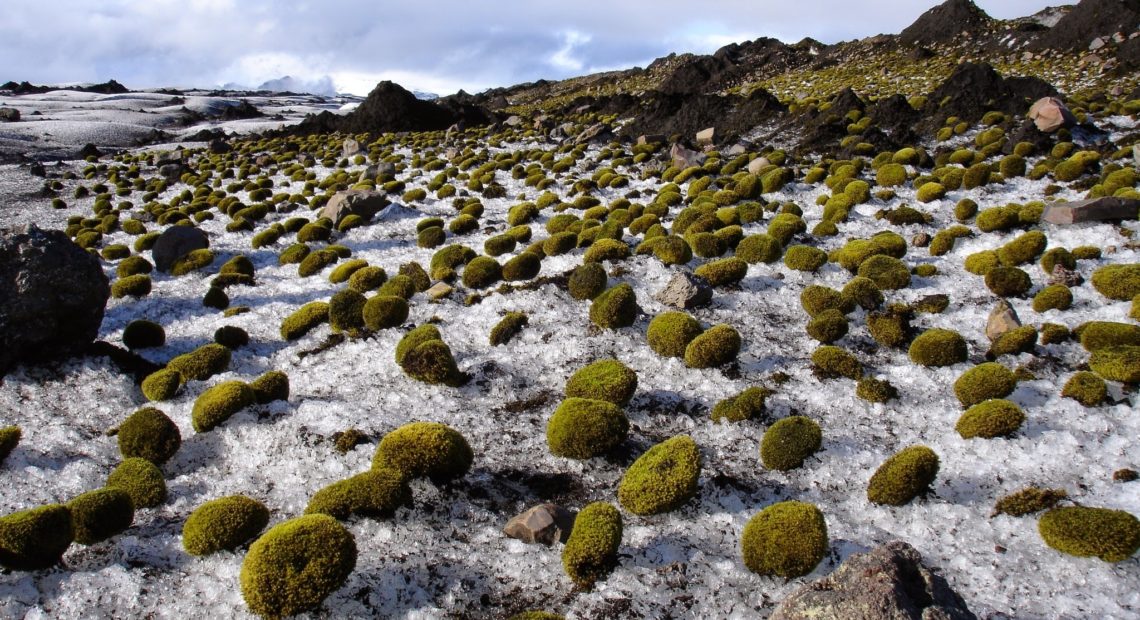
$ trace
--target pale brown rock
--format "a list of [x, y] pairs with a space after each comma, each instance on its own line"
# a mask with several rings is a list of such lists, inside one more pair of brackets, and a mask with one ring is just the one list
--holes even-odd
[[529, 544], [537, 543], [550, 546], [556, 541], [565, 542], [569, 536], [576, 516], [569, 511], [557, 505], [546, 503], [533, 507], [509, 520], [503, 531], [507, 536]]
[[985, 333], [987, 337], [991, 342], [996, 340], [1001, 336], [1010, 331], [1014, 330], [1022, 325], [1017, 314], [1009, 303], [1003, 299], [998, 302], [990, 313], [987, 322]]
[[1049, 205], [1043, 212], [1042, 220], [1051, 224], [1064, 225], [1095, 221], [1114, 221], [1130, 219], [1136, 219], [1140, 210], [1140, 200], [1124, 198], [1108, 197], [1096, 198], [1072, 202], [1062, 202]]
[[1046, 97], [1036, 101], [1030, 109], [1028, 116], [1041, 132], [1052, 133], [1063, 127], [1075, 125], [1077, 120], [1060, 99], [1052, 97]]
[[389, 204], [386, 193], [372, 190], [346, 190], [337, 193], [330, 199], [320, 213], [320, 217], [326, 217], [333, 221], [335, 227], [346, 217], [351, 214], [356, 214], [367, 221], [382, 209]]

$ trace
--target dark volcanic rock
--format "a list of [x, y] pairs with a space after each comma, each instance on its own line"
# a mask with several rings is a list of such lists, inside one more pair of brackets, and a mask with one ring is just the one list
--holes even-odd
[[195, 250], [209, 248], [209, 239], [204, 232], [197, 228], [185, 226], [170, 226], [157, 239], [151, 250], [153, 260], [157, 269], [162, 272], [169, 273], [175, 262]]
[[0, 231], [0, 376], [18, 363], [32, 363], [68, 357], [82, 352], [96, 338], [110, 291], [109, 282], [102, 269], [99, 260], [76, 245], [60, 230], [45, 231], [33, 226]]
[[486, 124], [493, 117], [485, 110], [467, 101], [471, 97], [462, 93], [432, 101], [423, 101], [399, 85], [389, 81], [383, 81], [376, 86], [361, 105], [346, 116], [339, 116], [326, 111], [314, 116], [310, 116], [294, 128], [284, 130], [289, 134], [307, 134], [339, 131], [349, 133], [376, 133], [411, 131], [430, 131], [443, 130], [455, 124], [476, 125]]
[[771, 616], [771, 620], [913, 620], [926, 619], [965, 620], [976, 618], [959, 595], [954, 592], [943, 578], [930, 572], [922, 563], [920, 554], [904, 541], [892, 541], [867, 553], [852, 555], [829, 576], [805, 586], [780, 603]]
[[761, 123], [786, 109], [772, 94], [758, 87], [748, 97], [711, 95], [672, 95], [661, 93], [653, 93], [647, 96], [640, 107], [633, 112], [633, 120], [622, 128], [621, 134], [628, 137], [653, 134], [668, 135], [678, 134], [687, 138], [709, 127], [715, 127], [715, 133], [722, 142], [731, 142]]
[[990, 24], [993, 20], [970, 0], [946, 0], [945, 2], [924, 13], [913, 23], [900, 33], [900, 42], [911, 45], [936, 43], [952, 41], [963, 32], [972, 33], [978, 32]]
[[1078, 52], [1087, 51], [1092, 40], [1098, 37], [1107, 36], [1120, 32], [1126, 36], [1140, 29], [1140, 0], [1082, 0], [1053, 27], [1034, 40], [1030, 45], [1030, 49], [1039, 50], [1048, 48]]
[[1018, 77], [1004, 78], [989, 65], [967, 62], [959, 65], [952, 74], [929, 96], [926, 110], [927, 120], [926, 127], [930, 130], [935, 130], [943, 125], [946, 118], [953, 116], [972, 122], [979, 120], [987, 111], [996, 110], [1011, 115], [1023, 115], [1028, 111], [1033, 102], [1043, 97], [1059, 97], [1057, 90], [1047, 82], [1034, 77]]
[[236, 105], [232, 105], [224, 106], [218, 118], [222, 120], [238, 120], [263, 117], [264, 113], [244, 99]]

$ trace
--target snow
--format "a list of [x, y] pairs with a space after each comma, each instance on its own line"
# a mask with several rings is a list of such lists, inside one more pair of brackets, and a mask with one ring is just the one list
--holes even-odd
[[[463, 480], [445, 488], [414, 482], [415, 505], [389, 520], [349, 522], [361, 553], [354, 573], [316, 615], [324, 617], [495, 617], [524, 608], [544, 608], [575, 617], [764, 617], [791, 591], [832, 571], [846, 557], [897, 537], [912, 543], [980, 617], [1136, 617], [1140, 610], [1140, 566], [1135, 558], [1118, 564], [1060, 554], [1042, 543], [1034, 518], [989, 517], [995, 499], [1031, 484], [1065, 488], [1077, 503], [1140, 512], [1140, 483], [1113, 483], [1114, 470], [1140, 466], [1135, 390], [1112, 386], [1113, 404], [1088, 409], [1059, 395], [1062, 384], [1087, 355], [1076, 342], [1038, 346], [1037, 354], [1002, 357], [1008, 367], [1024, 365], [1036, 375], [1010, 396], [1027, 411], [1028, 425], [1011, 439], [963, 440], [953, 430], [960, 411], [950, 385], [971, 364], [983, 361], [985, 319], [995, 300], [978, 277], [962, 269], [965, 255], [1005, 243], [1019, 231], [962, 238], [948, 255], [935, 257], [912, 247], [904, 261], [935, 264], [940, 272], [886, 298], [906, 302], [939, 292], [952, 298], [945, 314], [918, 316], [917, 326], [958, 329], [970, 343], [971, 362], [938, 369], [917, 367], [901, 352], [873, 346], [862, 309], [851, 315], [851, 333], [841, 341], [876, 375], [899, 388], [899, 400], [873, 405], [855, 398], [853, 380], [817, 380], [808, 360], [817, 343], [807, 337], [798, 294], [810, 283], [840, 288], [851, 276], [833, 263], [810, 275], [775, 265], [753, 265], [738, 290], [718, 290], [711, 306], [692, 313], [706, 325], [728, 322], [744, 337], [738, 374], [686, 368], [680, 360], [658, 358], [644, 341], [648, 319], [667, 309], [653, 298], [673, 271], [647, 256], [612, 265], [634, 289], [645, 313], [632, 328], [599, 331], [588, 322], [588, 305], [549, 285], [464, 305], [462, 291], [437, 304], [416, 295], [407, 326], [434, 320], [472, 382], [461, 388], [431, 387], [408, 379], [392, 361], [402, 330], [388, 330], [308, 356], [331, 332], [326, 324], [296, 342], [283, 342], [277, 331], [283, 318], [307, 301], [329, 298], [338, 288], [322, 274], [304, 279], [275, 260], [286, 239], [271, 248], [250, 250], [250, 233], [226, 233], [224, 217], [202, 223], [219, 258], [210, 270], [178, 278], [156, 274], [150, 297], [109, 301], [99, 337], [117, 345], [127, 322], [145, 317], [166, 327], [167, 344], [141, 354], [160, 363], [212, 340], [214, 329], [231, 324], [249, 331], [251, 344], [235, 351], [230, 369], [159, 405], [182, 429], [183, 447], [165, 467], [170, 499], [159, 508], [140, 510], [126, 533], [90, 547], [73, 545], [57, 570], [0, 574], [0, 617], [247, 617], [237, 582], [243, 551], [194, 558], [181, 551], [180, 530], [189, 512], [209, 499], [240, 492], [267, 503], [275, 523], [301, 514], [315, 490], [368, 468], [377, 438], [413, 419], [443, 422], [461, 431], [476, 451], [475, 466]], [[116, 441], [104, 433], [146, 402], [138, 388], [105, 360], [86, 358], [54, 366], [16, 369], [0, 383], [0, 425], [20, 425], [25, 439], [0, 469], [0, 514], [70, 498], [100, 486], [119, 459]], [[544, 499], [520, 472], [562, 476], [554, 498], [575, 509], [595, 500], [616, 502], [616, 487], [626, 466], [648, 446], [682, 432], [693, 436], [705, 458], [699, 497], [676, 512], [647, 518], [626, 514], [619, 568], [591, 592], [576, 592], [562, 572], [559, 547], [526, 546], [500, 534], [507, 518]], [[581, 462], [550, 456], [543, 431], [570, 372], [609, 355], [637, 370], [641, 384], [627, 411], [632, 425], [628, 453]], [[787, 582], [751, 575], [740, 560], [739, 535], [751, 515], [785, 498], [817, 503], [827, 519], [832, 552], [809, 576]], [[768, 406], [774, 419], [798, 412], [822, 424], [824, 448], [799, 470], [771, 473], [758, 463], [763, 424], [714, 425], [706, 412], [719, 400], [758, 383], [777, 389]], [[908, 186], [894, 200], [861, 205], [821, 247], [829, 249], [888, 227], [874, 212], [907, 203], [934, 215], [934, 225], [890, 227], [906, 237], [951, 225], [953, 204], [969, 196], [983, 208], [1040, 198], [1049, 180], [1016, 179], [996, 186], [950, 192], [942, 201], [918, 205]], [[270, 368], [288, 372], [292, 389], [289, 401], [246, 409], [209, 433], [193, 433], [189, 415], [196, 395], [222, 380], [251, 380]], [[865, 486], [876, 467], [895, 451], [913, 444], [929, 445], [943, 463], [931, 496], [896, 509], [870, 505]], [[392, 275], [408, 260], [427, 265], [433, 251], [415, 247], [415, 218], [404, 217], [352, 230], [337, 240]], [[67, 200], [69, 209], [51, 210], [16, 166], [0, 166], [5, 222], [62, 227], [68, 215], [89, 213], [92, 200]], [[1140, 261], [1140, 254], [1114, 224], [1045, 227], [1052, 247], [1115, 246], [1103, 259], [1078, 262], [1086, 280], [1100, 264]], [[1128, 302], [1108, 302], [1087, 284], [1075, 288], [1073, 309], [1036, 314], [1026, 298], [1012, 302], [1025, 323], [1057, 322], [1073, 327], [1089, 320], [1128, 321]], [[248, 305], [252, 311], [229, 319], [199, 303], [217, 266], [242, 252], [257, 268], [257, 286], [229, 288], [232, 305]], [[457, 239], [478, 251], [485, 239], [506, 229], [506, 212], [516, 198], [485, 200], [484, 230]], [[820, 188], [794, 183], [765, 199], [798, 203], [810, 228], [821, 218]], [[526, 311], [531, 323], [508, 346], [489, 347], [487, 334], [504, 311]], [[330, 436], [353, 426], [374, 439], [341, 456]], [[582, 261], [580, 251], [543, 260], [542, 275], [560, 274]], [[629, 188], [599, 192], [605, 204], [636, 188], [651, 197], [654, 182], [634, 180]], [[453, 214], [450, 199], [418, 205], [425, 214]], [[500, 172], [508, 196], [538, 193]], [[546, 395], [545, 405], [510, 413], [504, 405]], [[1046, 279], [1037, 265], [1028, 266], [1037, 289]], [[540, 240], [549, 211], [531, 226]], [[779, 387], [770, 380], [778, 370], [791, 378]], [[426, 175], [408, 180], [408, 190], [428, 183]], [[106, 243], [131, 243], [120, 231]], [[762, 232], [766, 223], [746, 225], [747, 233]], [[277, 188], [296, 186], [277, 176]], [[532, 142], [506, 148], [543, 148]], [[1080, 197], [1065, 189], [1059, 199]]]

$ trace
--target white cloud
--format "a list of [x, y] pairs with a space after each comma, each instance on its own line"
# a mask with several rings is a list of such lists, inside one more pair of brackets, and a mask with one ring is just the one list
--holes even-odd
[[550, 65], [557, 69], [570, 72], [577, 72], [582, 70], [584, 66], [583, 60], [574, 56], [575, 51], [580, 47], [589, 43], [592, 37], [584, 33], [572, 30], [562, 32], [563, 46], [550, 56], [549, 61]]

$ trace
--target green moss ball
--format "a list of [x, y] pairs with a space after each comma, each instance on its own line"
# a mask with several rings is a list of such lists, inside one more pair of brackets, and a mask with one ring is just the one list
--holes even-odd
[[377, 295], [368, 299], [363, 306], [362, 311], [363, 324], [369, 331], [376, 331], [400, 326], [407, 320], [410, 310], [407, 301], [403, 297], [387, 295]]
[[106, 487], [81, 494], [66, 504], [71, 516], [71, 528], [75, 542], [85, 545], [91, 545], [105, 540], [126, 530], [133, 522], [134, 508], [130, 497], [124, 490]]
[[397, 296], [407, 300], [412, 298], [417, 291], [414, 280], [409, 276], [405, 274], [397, 274], [387, 281], [377, 289], [377, 296]]
[[346, 288], [334, 293], [329, 302], [329, 323], [334, 333], [345, 332], [352, 335], [361, 333], [365, 327], [365, 322], [363, 316], [363, 310], [367, 301], [363, 294], [350, 288]]
[[793, 245], [787, 249], [784, 255], [784, 263], [786, 267], [797, 271], [814, 272], [827, 263], [827, 253], [820, 249], [804, 245]]
[[164, 401], [173, 398], [178, 392], [184, 383], [182, 375], [178, 372], [165, 367], [145, 377], [140, 387], [145, 397], [152, 401]]
[[329, 315], [329, 304], [321, 301], [315, 301], [306, 303], [283, 320], [280, 329], [280, 333], [283, 339], [290, 341], [300, 338], [319, 325], [328, 321]]
[[1096, 290], [1109, 299], [1124, 301], [1130, 300], [1140, 293], [1140, 262], [1130, 264], [1121, 264], [1107, 265], [1099, 268], [1093, 272], [1091, 280], [1092, 284]]
[[124, 458], [139, 457], [160, 465], [170, 459], [181, 445], [181, 436], [177, 426], [163, 411], [148, 407], [133, 412], [119, 427], [117, 436], [120, 453]]
[[576, 371], [568, 380], [565, 387], [565, 396], [606, 401], [622, 407], [628, 404], [636, 391], [638, 380], [637, 373], [616, 359], [607, 359], [592, 363]]
[[908, 355], [913, 362], [920, 365], [930, 367], [938, 367], [947, 366], [966, 361], [968, 354], [967, 345], [965, 339], [955, 331], [936, 328], [924, 332], [914, 339], [909, 348]]
[[878, 403], [885, 403], [898, 397], [898, 390], [889, 381], [868, 376], [865, 376], [858, 379], [856, 386], [856, 397], [867, 402]]
[[653, 247], [654, 256], [663, 263], [667, 265], [680, 265], [685, 264], [692, 260], [693, 256], [693, 251], [688, 242], [682, 237], [675, 235], [669, 235], [656, 242]]
[[525, 251], [508, 260], [503, 266], [502, 270], [503, 278], [510, 282], [529, 280], [535, 278], [541, 270], [542, 261], [542, 257], [530, 251]]
[[829, 345], [825, 345], [817, 348], [812, 354], [811, 359], [813, 364], [826, 376], [840, 376], [857, 380], [863, 376], [863, 366], [851, 353], [842, 348]]
[[385, 467], [368, 471], [334, 483], [321, 489], [314, 494], [305, 510], [305, 514], [326, 514], [340, 520], [344, 520], [354, 515], [358, 515], [375, 518], [390, 518], [400, 506], [409, 505], [412, 499], [411, 489], [400, 472]]
[[1013, 392], [1017, 382], [1014, 373], [999, 363], [988, 362], [976, 366], [963, 373], [954, 383], [954, 392], [963, 407], [969, 407], [987, 400], [998, 398], [1003, 398]]
[[796, 501], [784, 501], [770, 505], [752, 517], [744, 528], [741, 541], [743, 559], [746, 567], [754, 573], [765, 576], [775, 576], [790, 579], [808, 574], [815, 568], [827, 553], [829, 545], [826, 523], [822, 513], [812, 504]]
[[215, 259], [213, 252], [208, 249], [197, 249], [176, 260], [171, 267], [170, 273], [175, 276], [185, 275], [194, 271], [205, 268], [213, 263]]
[[1092, 353], [1089, 362], [1089, 366], [1091, 370], [1106, 380], [1134, 384], [1140, 383], [1140, 346], [1130, 345], [1118, 345], [1099, 349]]
[[1073, 296], [1071, 290], [1066, 286], [1062, 284], [1054, 284], [1046, 287], [1039, 291], [1034, 297], [1032, 303], [1032, 307], [1035, 312], [1043, 313], [1049, 310], [1066, 310], [1071, 307], [1073, 300]]
[[242, 594], [251, 612], [267, 618], [281, 618], [316, 609], [324, 599], [342, 586], [356, 565], [357, 549], [352, 534], [333, 518], [326, 515], [315, 514], [302, 516], [276, 525], [252, 544], [242, 564], [240, 578]]
[[640, 309], [637, 303], [636, 296], [631, 286], [625, 282], [604, 291], [593, 300], [589, 312], [589, 316], [592, 322], [602, 328], [615, 329], [631, 326], [635, 321]]
[[130, 350], [159, 347], [165, 345], [165, 332], [162, 326], [154, 322], [146, 320], [134, 320], [127, 324], [122, 335], [123, 344]]
[[348, 287], [353, 290], [363, 293], [373, 291], [381, 287], [387, 280], [387, 276], [386, 272], [383, 268], [376, 266], [366, 266], [354, 271], [348, 279]]
[[117, 265], [116, 274], [118, 278], [125, 278], [133, 275], [148, 274], [153, 271], [153, 265], [142, 256], [135, 255], [127, 257]]
[[1032, 285], [1029, 275], [1024, 271], [1016, 267], [997, 266], [988, 270], [985, 274], [985, 284], [994, 294], [1000, 297], [1020, 297], [1029, 291]]
[[182, 544], [187, 553], [197, 556], [209, 555], [223, 550], [232, 551], [256, 537], [269, 522], [270, 512], [261, 502], [242, 495], [232, 495], [208, 501], [191, 512], [183, 527], [182, 534]]
[[1009, 331], [1003, 334], [991, 343], [989, 355], [994, 358], [1004, 355], [1016, 355], [1022, 353], [1033, 352], [1038, 336], [1036, 329], [1033, 325], [1027, 325]]
[[1019, 266], [1033, 261], [1044, 252], [1047, 245], [1047, 237], [1040, 231], [1028, 231], [1000, 247], [997, 251], [999, 260], [1004, 266]]
[[876, 470], [869, 482], [867, 493], [868, 501], [877, 504], [897, 506], [905, 505], [921, 494], [927, 491], [935, 479], [939, 469], [939, 459], [936, 453], [926, 446], [910, 446], [890, 457]]
[[549, 420], [546, 430], [547, 443], [553, 455], [577, 459], [586, 459], [601, 455], [609, 451], [625, 440], [629, 427], [629, 423], [623, 410], [612, 402], [571, 397], [562, 402]]
[[911, 273], [904, 262], [894, 257], [880, 254], [870, 257], [861, 263], [857, 272], [858, 276], [870, 279], [881, 290], [894, 290], [909, 287], [911, 280]]
[[749, 387], [738, 394], [720, 401], [711, 409], [710, 416], [713, 421], [718, 423], [722, 421], [737, 422], [759, 418], [764, 415], [767, 398], [771, 393], [768, 389], [757, 387]]
[[684, 312], [670, 311], [662, 314], [654, 318], [649, 324], [647, 332], [647, 340], [650, 347], [655, 353], [664, 357], [670, 357], [683, 358], [686, 349], [690, 342], [702, 333], [703, 329], [698, 321], [690, 315]]
[[751, 264], [760, 263], [773, 263], [783, 255], [783, 246], [778, 240], [768, 234], [755, 234], [743, 238], [737, 245], [735, 251], [735, 256]]
[[56, 504], [43, 506], [10, 514], [0, 517], [0, 565], [13, 570], [29, 571], [46, 569], [56, 565], [73, 540], [70, 510], [66, 506]]
[[1086, 407], [1094, 407], [1104, 402], [1107, 397], [1107, 386], [1104, 380], [1094, 373], [1086, 371], [1076, 373], [1067, 381], [1062, 390], [1062, 397], [1074, 399]]
[[290, 385], [288, 375], [281, 371], [271, 370], [262, 374], [249, 384], [254, 393], [257, 404], [266, 404], [271, 402], [288, 400], [290, 392]]
[[806, 327], [807, 334], [814, 339], [824, 344], [830, 344], [840, 339], [848, 333], [848, 323], [846, 317], [838, 310], [830, 309], [822, 312], [811, 318]]
[[879, 308], [884, 303], [884, 296], [874, 281], [868, 278], [857, 276], [848, 282], [841, 291], [842, 295], [852, 306], [857, 305], [868, 311]]
[[518, 312], [508, 312], [492, 329], [489, 335], [489, 343], [493, 346], [498, 346], [507, 344], [529, 323], [529, 318], [526, 314]]
[[462, 280], [464, 285], [469, 288], [476, 289], [486, 288], [493, 285], [502, 279], [502, 266], [493, 258], [486, 256], [479, 256], [470, 261], [464, 268]]
[[586, 506], [579, 512], [568, 540], [562, 552], [562, 561], [565, 572], [577, 586], [588, 589], [597, 581], [608, 575], [617, 564], [617, 553], [621, 543], [622, 533], [622, 519], [619, 511], [609, 503], [596, 502]]
[[627, 259], [630, 255], [630, 249], [627, 244], [619, 240], [606, 238], [604, 239], [599, 239], [592, 244], [586, 252], [583, 258], [584, 263], [600, 263], [606, 261], [619, 261]]
[[431, 422], [413, 422], [404, 425], [385, 435], [378, 446], [371, 463], [374, 470], [389, 469], [399, 472], [405, 479], [426, 477], [438, 485], [463, 477], [470, 468], [474, 458], [473, 451], [464, 436], [458, 431], [444, 424]]
[[178, 372], [184, 380], [204, 380], [223, 372], [228, 368], [231, 360], [231, 351], [227, 347], [214, 343], [210, 343], [199, 347], [191, 352], [177, 356], [168, 362], [167, 368]]
[[748, 263], [736, 256], [710, 262], [695, 268], [694, 274], [707, 280], [710, 285], [716, 287], [734, 284], [740, 281], [747, 275]]
[[408, 376], [416, 380], [432, 385], [446, 385], [452, 387], [457, 387], [465, 381], [464, 374], [460, 372], [450, 349], [441, 339], [432, 339], [417, 345], [407, 351], [400, 366]]
[[800, 467], [806, 459], [820, 449], [822, 437], [821, 430], [818, 424], [812, 420], [803, 416], [792, 416], [778, 421], [765, 432], [761, 442], [760, 453], [762, 462], [766, 468], [781, 471], [786, 471]]
[[680, 507], [696, 495], [701, 467], [701, 455], [698, 447], [689, 435], [680, 435], [667, 440], [652, 447], [632, 464], [620, 482], [618, 496], [620, 504], [631, 513], [644, 516], [669, 512]]
[[1006, 437], [1016, 433], [1024, 423], [1025, 415], [1020, 407], [1010, 401], [1002, 399], [993, 399], [981, 402], [972, 406], [963, 413], [955, 427], [962, 439]]
[[1075, 331], [1079, 338], [1081, 344], [1087, 351], [1091, 352], [1111, 346], [1128, 345], [1140, 345], [1140, 326], [1117, 322], [1105, 321], [1090, 321], [1079, 326]]
[[117, 299], [129, 296], [134, 297], [143, 297], [149, 294], [152, 289], [152, 282], [150, 276], [145, 274], [136, 274], [117, 279], [111, 286], [111, 297]]
[[192, 411], [192, 424], [195, 432], [205, 432], [211, 430], [228, 420], [232, 415], [256, 402], [256, 395], [249, 385], [241, 381], [227, 381], [207, 389], [196, 399]]
[[742, 346], [742, 340], [737, 330], [726, 324], [718, 324], [705, 331], [691, 341], [685, 349], [684, 360], [687, 367], [696, 369], [711, 368], [723, 365], [735, 360]]
[[0, 465], [2, 465], [5, 459], [8, 457], [18, 444], [22, 436], [22, 432], [19, 426], [9, 426], [5, 427], [0, 427]]
[[606, 288], [608, 277], [602, 265], [595, 263], [586, 263], [575, 268], [571, 273], [568, 280], [568, 287], [571, 297], [578, 300], [591, 300], [597, 298]]
[[1047, 545], [1061, 552], [1080, 557], [1097, 557], [1106, 562], [1120, 562], [1131, 558], [1140, 546], [1140, 521], [1128, 512], [1097, 507], [1072, 506], [1052, 509], [1044, 514], [1038, 522], [1038, 531]]
[[812, 284], [804, 288], [800, 296], [801, 305], [810, 317], [814, 317], [827, 310], [838, 310], [844, 314], [853, 311], [855, 305], [851, 298], [845, 296], [838, 291], [824, 286]]
[[106, 487], [124, 490], [130, 497], [135, 509], [156, 507], [166, 501], [167, 491], [165, 480], [157, 465], [146, 459], [133, 457], [127, 458], [114, 469], [108, 477]]

